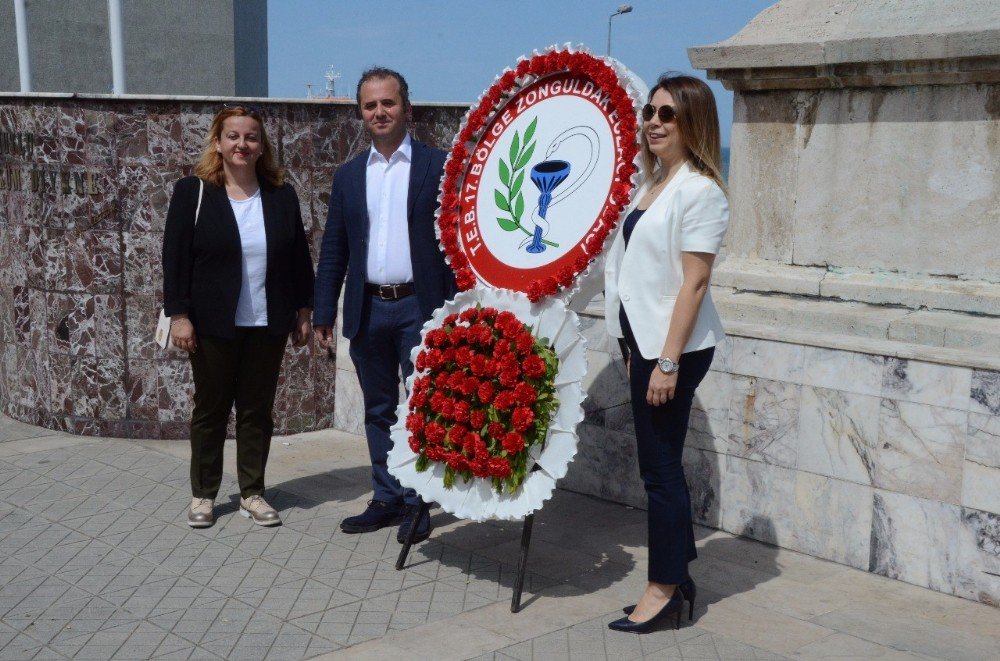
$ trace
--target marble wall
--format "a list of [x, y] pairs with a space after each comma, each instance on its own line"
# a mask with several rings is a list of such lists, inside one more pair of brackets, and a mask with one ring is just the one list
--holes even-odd
[[[733, 335], [718, 347], [713, 366], [697, 394], [685, 451], [685, 466], [697, 522], [921, 586], [1000, 606], [1000, 374], [996, 372]], [[634, 437], [626, 392], [624, 366], [616, 345], [607, 339], [602, 318], [584, 316], [591, 367], [586, 421], [581, 428], [580, 452], [561, 486], [644, 508], [645, 499], [634, 456]]]
[[[0, 95], [0, 411], [19, 420], [73, 433], [140, 438], [187, 438], [190, 407], [190, 367], [181, 354], [162, 350], [151, 341], [162, 295], [160, 256], [163, 226], [173, 182], [190, 172], [203, 147], [204, 135], [222, 100], [163, 99]], [[332, 176], [337, 166], [368, 147], [352, 105], [252, 101], [266, 110], [268, 131], [300, 199], [307, 232], [315, 252], [321, 240]], [[286, 351], [275, 412], [279, 434], [333, 426], [336, 385], [341, 376], [324, 352], [308, 347]], [[420, 139], [448, 147], [464, 108], [420, 105], [414, 111], [414, 132]]]

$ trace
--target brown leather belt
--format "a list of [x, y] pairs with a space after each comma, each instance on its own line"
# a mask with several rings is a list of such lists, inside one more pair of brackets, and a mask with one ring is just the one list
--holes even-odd
[[414, 285], [411, 281], [410, 283], [388, 284], [377, 285], [379, 284], [366, 283], [365, 288], [366, 293], [370, 295], [377, 296], [384, 301], [398, 300], [411, 295], [415, 293]]

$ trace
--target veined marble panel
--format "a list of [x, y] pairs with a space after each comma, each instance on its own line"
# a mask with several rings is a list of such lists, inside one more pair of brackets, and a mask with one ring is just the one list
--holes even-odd
[[880, 356], [808, 346], [804, 350], [804, 359], [802, 384], [866, 395], [878, 396], [881, 394], [885, 358]]
[[364, 420], [365, 410], [362, 392], [356, 373], [337, 368], [336, 372], [335, 389], [336, 395], [334, 417], [334, 428], [355, 434], [364, 435]]
[[827, 389], [802, 386], [799, 416], [799, 442], [797, 460], [797, 469], [866, 485], [871, 485], [871, 475], [874, 470], [874, 449], [878, 443], [880, 406], [880, 398]]
[[720, 343], [716, 345], [710, 370], [715, 371], [732, 373], [732, 354], [733, 344], [736, 338], [732, 336], [726, 336]]
[[881, 404], [878, 444], [873, 448], [872, 477], [873, 485], [880, 488], [954, 504], [959, 504], [961, 495], [961, 475], [967, 431], [967, 412], [913, 403], [883, 399]]
[[956, 594], [1000, 608], [1000, 514], [980, 511], [962, 507], [961, 520], [963, 536], [961, 538], [962, 549], [959, 566], [961, 577], [959, 589]]
[[971, 394], [970, 411], [1000, 415], [1000, 372], [984, 370], [973, 370], [971, 380]]
[[691, 447], [687, 447], [684, 452], [683, 461], [686, 479], [690, 494], [693, 520], [697, 523], [717, 528], [721, 527], [722, 523], [721, 513], [722, 483], [726, 470], [727, 455]]
[[1000, 468], [1000, 416], [987, 415], [976, 413], [969, 413], [968, 434], [965, 457], [966, 461], [973, 461], [991, 467]]
[[697, 389], [690, 416], [687, 443], [692, 447], [724, 453], [728, 444], [729, 412], [732, 399], [733, 378], [730, 374], [723, 372], [709, 371]]
[[579, 439], [576, 456], [570, 465], [567, 475], [560, 482], [561, 487], [645, 509], [647, 505], [645, 490], [640, 476], [636, 456], [634, 436], [609, 430], [597, 425], [584, 423], [578, 426]]
[[732, 376], [732, 397], [730, 403], [727, 453], [787, 467], [795, 467], [798, 441], [800, 386], [791, 383], [739, 376]]
[[804, 346], [800, 345], [741, 337], [730, 338], [732, 346], [731, 355], [731, 373], [793, 383], [801, 383], [803, 374]]
[[962, 523], [960, 507], [954, 505], [897, 493], [875, 490], [869, 571], [882, 575], [948, 593], [955, 593], [961, 580], [960, 566], [963, 555], [961, 540]]
[[629, 402], [629, 383], [626, 368], [622, 362], [613, 360], [608, 353], [587, 350], [587, 371], [582, 383], [591, 405], [598, 410], [606, 409]]
[[787, 547], [793, 542], [796, 501], [795, 496], [796, 471], [790, 469], [740, 457], [728, 456], [724, 464], [725, 470], [719, 502], [724, 530], [769, 543]]
[[861, 569], [867, 569], [869, 565], [873, 499], [873, 488], [800, 471], [796, 473], [794, 520], [791, 548], [816, 556]]
[[941, 365], [891, 357], [885, 359], [882, 387], [882, 396], [891, 399], [924, 404], [939, 407], [967, 410], [969, 406], [968, 395], [971, 386], [972, 370], [968, 368]]
[[961, 504], [966, 507], [993, 513], [1000, 514], [1000, 468], [987, 465], [967, 459], [964, 463], [962, 481], [962, 493]]

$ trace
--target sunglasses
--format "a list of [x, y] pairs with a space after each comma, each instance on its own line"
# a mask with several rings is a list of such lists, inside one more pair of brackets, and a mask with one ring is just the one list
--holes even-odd
[[641, 115], [644, 121], [650, 121], [655, 114], [661, 122], [666, 123], [673, 121], [676, 117], [676, 111], [674, 107], [670, 105], [663, 105], [657, 108], [651, 104], [647, 104], [642, 108]]
[[249, 104], [228, 102], [223, 104], [223, 108], [239, 108], [251, 113], [255, 113], [261, 117], [263, 117], [264, 113], [263, 109], [257, 106]]

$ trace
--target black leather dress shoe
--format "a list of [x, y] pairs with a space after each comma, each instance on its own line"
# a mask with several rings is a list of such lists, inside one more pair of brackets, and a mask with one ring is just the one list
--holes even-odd
[[634, 622], [626, 616], [607, 624], [610, 629], [618, 631], [641, 634], [653, 631], [663, 622], [671, 617], [675, 617], [675, 628], [679, 629], [681, 616], [685, 600], [678, 589], [668, 602], [651, 618], [643, 622]]
[[396, 525], [402, 520], [403, 506], [399, 504], [376, 500], [370, 500], [366, 510], [362, 514], [346, 518], [340, 524], [341, 530], [346, 533], [358, 533], [373, 532], [387, 526]]
[[[406, 506], [403, 520], [397, 532], [397, 541], [402, 544], [406, 543], [406, 538], [414, 519], [421, 510], [421, 505], [416, 505]], [[416, 534], [412, 542], [417, 543], [426, 540], [430, 535], [432, 529], [430, 522], [429, 508], [424, 508], [417, 524]]]

